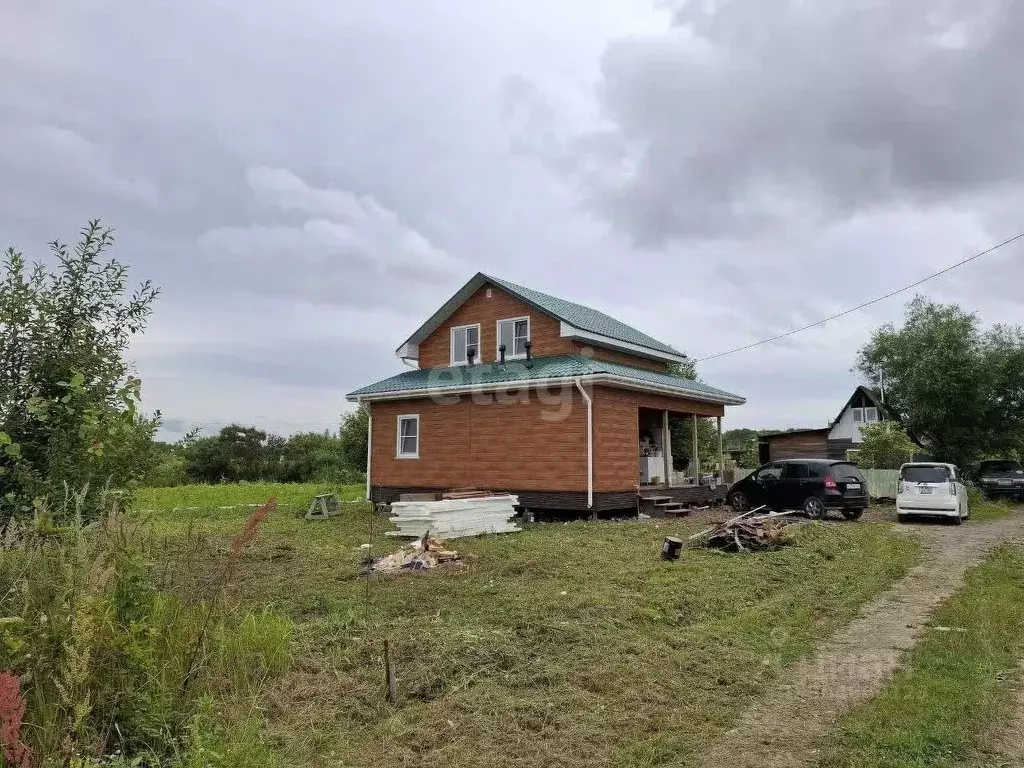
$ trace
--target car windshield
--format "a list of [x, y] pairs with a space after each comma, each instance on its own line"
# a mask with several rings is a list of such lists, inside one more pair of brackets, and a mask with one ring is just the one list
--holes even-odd
[[863, 482], [864, 478], [858, 467], [853, 464], [845, 463], [839, 463], [831, 466], [831, 472], [837, 481], [846, 481]]
[[948, 482], [950, 478], [950, 473], [948, 467], [936, 466], [912, 466], [908, 467], [904, 467], [901, 474], [901, 479], [907, 482], [916, 483], [939, 483]]
[[990, 461], [981, 463], [980, 471], [982, 474], [989, 473], [1007, 473], [1021, 470], [1021, 463], [1014, 461]]

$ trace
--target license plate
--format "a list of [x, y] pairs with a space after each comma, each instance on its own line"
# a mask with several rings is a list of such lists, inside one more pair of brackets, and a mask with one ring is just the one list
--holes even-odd
[[1011, 485], [1012, 481], [1008, 479], [999, 479], [998, 481], [997, 479], [997, 484], [1001, 486], [1007, 486]]
[[861, 484], [859, 483], [847, 483], [846, 488], [848, 490], [860, 490], [861, 488]]
[[934, 490], [930, 487], [925, 486], [923, 487], [919, 487], [919, 490], [918, 488], [920, 494], [932, 494]]

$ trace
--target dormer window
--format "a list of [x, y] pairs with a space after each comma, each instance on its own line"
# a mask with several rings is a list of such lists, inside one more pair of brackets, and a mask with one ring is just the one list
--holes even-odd
[[460, 365], [466, 365], [468, 361], [468, 352], [471, 348], [474, 352], [474, 360], [482, 363], [482, 357], [480, 353], [480, 324], [453, 327], [451, 331], [451, 351], [450, 362], [451, 366]]
[[530, 338], [530, 325], [529, 316], [513, 318], [499, 320], [497, 324], [497, 338], [498, 346], [504, 344], [506, 351], [506, 359], [524, 357], [526, 356], [526, 343]]

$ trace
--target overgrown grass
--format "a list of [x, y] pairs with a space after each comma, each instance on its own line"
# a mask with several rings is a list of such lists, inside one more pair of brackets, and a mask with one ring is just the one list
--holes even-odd
[[905, 667], [878, 696], [843, 719], [820, 764], [824, 768], [943, 768], [967, 760], [993, 721], [997, 721], [1008, 705], [1010, 690], [1007, 684], [1024, 649], [1024, 555], [1020, 550], [1003, 548], [968, 572], [965, 585], [936, 612], [922, 642], [907, 654]]
[[315, 495], [327, 493], [337, 493], [340, 500], [362, 500], [365, 495], [365, 486], [315, 483], [234, 483], [211, 485], [199, 484], [173, 487], [141, 489], [135, 493], [136, 508], [148, 510], [168, 510], [176, 508], [212, 508], [250, 504], [261, 504], [273, 496], [277, 499], [278, 506], [307, 506]]
[[[258, 717], [253, 713], [269, 683], [291, 666], [291, 620], [268, 609], [249, 611], [223, 599], [236, 566], [258, 529], [263, 509], [244, 526], [234, 523], [236, 536], [227, 550], [210, 550], [199, 537], [185, 536], [178, 542], [186, 560], [204, 562], [204, 578], [194, 579], [154, 571], [154, 540], [146, 523], [125, 518], [112, 509], [87, 527], [78, 513], [66, 529], [47, 524], [45, 511], [34, 521], [9, 520], [0, 533], [0, 672], [6, 683], [2, 712], [3, 740], [15, 736], [31, 750], [31, 759], [11, 759], [3, 742], [0, 763], [13, 766], [122, 766], [159, 765], [165, 768], [236, 768], [277, 765], [276, 756], [265, 747]], [[79, 512], [84, 492], [76, 495]]]
[[972, 519], [978, 521], [988, 521], [1008, 518], [1013, 508], [1008, 500], [989, 500], [982, 491], [972, 484], [968, 489], [969, 501]]
[[[364, 508], [347, 508], [341, 516], [313, 524], [282, 513], [268, 520], [259, 540], [244, 559], [230, 595], [253, 611], [269, 608], [291, 619], [295, 628], [295, 663], [273, 688], [268, 729], [288, 765], [599, 766], [650, 766], [685, 759], [710, 737], [730, 727], [741, 708], [770, 685], [782, 669], [813, 649], [817, 641], [850, 619], [861, 605], [907, 571], [919, 555], [915, 539], [893, 533], [889, 524], [854, 523], [805, 526], [792, 548], [756, 556], [730, 556], [702, 550], [686, 550], [680, 562], [664, 563], [658, 556], [665, 535], [689, 535], [697, 526], [692, 523], [583, 523], [536, 525], [521, 533], [453, 541], [468, 560], [467, 568], [368, 580], [359, 578], [360, 544], [372, 542], [378, 554], [399, 544], [381, 533], [385, 523]], [[217, 546], [245, 515], [242, 510], [161, 514], [156, 519], [168, 568], [179, 560], [178, 542], [189, 529]], [[397, 708], [384, 702], [383, 640], [389, 639], [399, 678]], [[202, 562], [181, 565], [202, 580]]]

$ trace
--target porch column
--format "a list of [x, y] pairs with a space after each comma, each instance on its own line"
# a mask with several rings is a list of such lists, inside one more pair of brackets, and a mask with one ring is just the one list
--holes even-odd
[[724, 483], [724, 471], [725, 467], [724, 462], [723, 437], [722, 424], [722, 417], [718, 415], [717, 420], [718, 450], [719, 458], [719, 481]]
[[699, 486], [699, 480], [700, 476], [699, 471], [698, 440], [698, 417], [696, 413], [692, 414], [693, 423], [692, 424], [693, 428], [692, 443], [692, 459], [694, 471], [694, 475], [696, 482]]
[[664, 474], [663, 478], [665, 485], [671, 485], [671, 470], [672, 466], [671, 451], [671, 434], [669, 428], [669, 414], [668, 410], [663, 410], [662, 439], [662, 446], [664, 469]]

